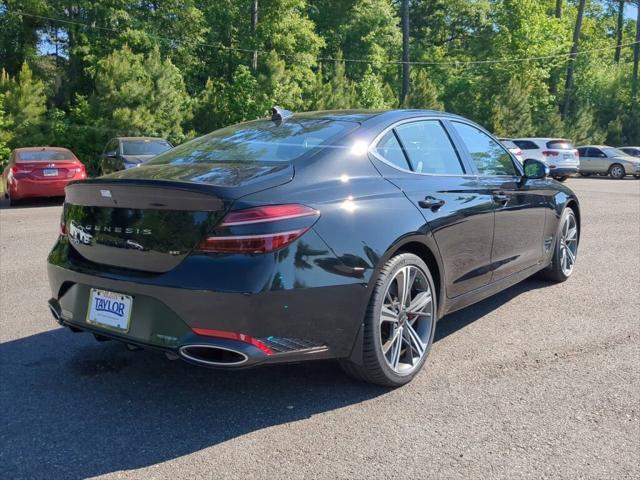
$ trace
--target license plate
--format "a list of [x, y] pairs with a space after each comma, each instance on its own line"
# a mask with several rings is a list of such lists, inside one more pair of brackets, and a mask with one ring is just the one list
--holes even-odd
[[46, 176], [58, 176], [58, 169], [44, 169], [43, 171], [43, 175]]
[[566, 161], [566, 159], [570, 159], [572, 160], [574, 159], [574, 155], [572, 154], [565, 154], [567, 153], [563, 154], [563, 157]]
[[131, 296], [103, 290], [95, 289], [91, 289], [87, 317], [87, 322], [100, 326], [126, 332], [129, 328], [130, 316], [133, 300]]

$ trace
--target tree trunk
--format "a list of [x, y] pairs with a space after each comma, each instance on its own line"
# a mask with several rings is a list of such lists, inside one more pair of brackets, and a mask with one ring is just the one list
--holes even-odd
[[562, 14], [563, 0], [556, 0], [555, 15], [556, 18], [560, 19], [562, 18]]
[[614, 62], [619, 63], [621, 55], [621, 46], [623, 37], [624, 17], [624, 10], [625, 0], [619, 0], [618, 3], [617, 32], [616, 30], [616, 47], [614, 57]]
[[258, 0], [252, 0], [251, 9], [251, 28], [252, 40], [254, 44], [254, 49], [252, 55], [251, 67], [253, 71], [256, 71], [258, 66], [258, 52], [256, 48], [257, 42], [256, 34], [257, 30], [258, 14]]
[[404, 103], [405, 99], [408, 94], [410, 86], [410, 81], [409, 77], [410, 73], [410, 68], [409, 61], [410, 57], [409, 50], [410, 46], [409, 41], [409, 0], [402, 0], [401, 9], [402, 34], [403, 38], [402, 43], [402, 88], [400, 102], [401, 106]]
[[572, 49], [571, 49], [569, 61], [567, 69], [567, 75], [565, 85], [565, 98], [563, 110], [563, 118], [567, 116], [572, 95], [573, 83], [573, 77], [578, 49], [582, 23], [586, 0], [580, 0], [573, 37]]
[[636, 2], [637, 8], [636, 35], [634, 49], [633, 71], [632, 80], [632, 97], [636, 100], [638, 93], [639, 82], [638, 75], [640, 56], [640, 2]]

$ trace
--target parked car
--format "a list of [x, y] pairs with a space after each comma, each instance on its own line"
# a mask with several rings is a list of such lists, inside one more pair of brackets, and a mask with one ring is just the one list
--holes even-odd
[[560, 181], [564, 181], [568, 177], [578, 173], [579, 167], [579, 163], [578, 152], [569, 140], [554, 138], [520, 138], [512, 140], [516, 145], [522, 149], [522, 154], [525, 159], [531, 158], [539, 160], [543, 162], [549, 167], [551, 176]]
[[86, 178], [86, 172], [85, 167], [75, 154], [66, 148], [54, 147], [27, 147], [14, 149], [10, 154], [9, 161], [2, 174], [5, 198], [9, 199], [10, 205], [14, 205], [25, 198], [44, 197], [53, 197], [64, 196], [64, 189], [69, 182]]
[[105, 174], [140, 166], [145, 162], [166, 151], [173, 147], [166, 139], [151, 137], [117, 137], [108, 142], [101, 157], [101, 173]]
[[640, 157], [640, 147], [618, 147], [618, 150], [620, 150], [626, 154], [635, 157]]
[[627, 175], [632, 175], [637, 178], [640, 178], [640, 159], [632, 156], [619, 149], [613, 147], [602, 145], [588, 145], [577, 148], [580, 154], [580, 171], [583, 176], [588, 176], [592, 174], [609, 175], [613, 178], [622, 179]]
[[[423, 366], [432, 344], [438, 318], [486, 298], [538, 272], [555, 282], [565, 281], [573, 274], [580, 235], [580, 207], [572, 190], [546, 177], [548, 169], [541, 161], [528, 159], [522, 167], [495, 137], [465, 118], [440, 112], [418, 110], [319, 112], [300, 114], [274, 109], [273, 117], [226, 127], [174, 148], [140, 167], [69, 185], [60, 235], [48, 259], [48, 275], [53, 294], [48, 306], [61, 325], [138, 346], [154, 349], [202, 366], [232, 368], [337, 357], [347, 372], [357, 378], [391, 387], [408, 383]], [[80, 223], [91, 242], [69, 241], [67, 226]]]
[[499, 138], [500, 142], [512, 153], [521, 164], [524, 162], [524, 157], [523, 157], [521, 148], [516, 145], [512, 140], [504, 138]]

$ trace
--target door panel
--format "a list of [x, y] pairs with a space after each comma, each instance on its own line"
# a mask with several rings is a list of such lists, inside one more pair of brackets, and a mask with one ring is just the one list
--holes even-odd
[[545, 199], [542, 193], [533, 182], [523, 181], [520, 171], [509, 152], [496, 140], [475, 126], [460, 121], [451, 121], [453, 126], [478, 176], [479, 191], [493, 200], [495, 212], [495, 225], [491, 261], [492, 275], [490, 281], [493, 282], [534, 265], [541, 260], [543, 252], [545, 217]]
[[404, 169], [397, 168], [400, 162], [384, 158], [390, 154], [386, 149], [386, 143], [381, 141], [378, 146], [383, 148], [374, 149], [374, 164], [386, 179], [401, 189], [425, 218], [438, 247], [444, 266], [444, 280], [447, 297], [454, 297], [486, 285], [491, 277], [491, 254], [494, 226], [494, 208], [491, 194], [480, 192], [476, 176], [464, 174], [470, 167], [461, 157], [451, 141], [447, 132], [438, 120], [426, 120], [406, 122], [396, 126], [394, 133], [408, 161], [408, 167]]

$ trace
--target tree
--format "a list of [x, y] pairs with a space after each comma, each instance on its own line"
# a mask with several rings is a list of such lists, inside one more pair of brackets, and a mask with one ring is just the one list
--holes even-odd
[[188, 117], [188, 99], [182, 77], [179, 71], [168, 59], [162, 60], [158, 49], [154, 49], [149, 55], [135, 54], [126, 46], [98, 62], [94, 77], [96, 88], [92, 99], [100, 125], [113, 129], [123, 135], [149, 135], [166, 137], [175, 142], [183, 140], [182, 122]]
[[402, 0], [401, 4], [402, 46], [402, 87], [400, 99], [400, 103], [404, 103], [407, 95], [409, 94], [410, 84], [410, 49], [409, 26], [409, 0]]
[[573, 77], [578, 49], [586, 0], [580, 0], [579, 3], [575, 26], [573, 36], [573, 40], [570, 55], [570, 60], [568, 63], [566, 80], [565, 85], [565, 97], [563, 111], [563, 115], [566, 117], [568, 113], [572, 94], [573, 84]]
[[11, 147], [36, 145], [42, 141], [42, 126], [47, 108], [44, 84], [41, 80], [35, 79], [31, 70], [25, 62], [21, 67], [18, 78], [10, 81], [7, 77], [4, 81], [6, 90], [4, 101], [4, 107], [10, 123], [13, 127], [13, 138], [11, 142]]
[[6, 165], [10, 151], [8, 145], [11, 140], [11, 128], [12, 126], [10, 121], [4, 110], [4, 95], [0, 93], [0, 168], [2, 168]]
[[614, 55], [614, 59], [615, 63], [619, 63], [621, 54], [621, 47], [623, 36], [624, 18], [624, 14], [625, 0], [617, 0], [617, 16], [616, 39], [616, 46]]
[[494, 97], [493, 108], [493, 129], [496, 134], [502, 136], [528, 136], [534, 134], [534, 129], [532, 119], [531, 107], [529, 103], [529, 91], [518, 77], [513, 77], [509, 82], [504, 90]]
[[386, 107], [384, 92], [384, 85], [380, 78], [375, 74], [370, 66], [368, 66], [363, 78], [356, 86], [357, 98], [358, 103], [362, 108], [381, 109]]
[[426, 69], [419, 69], [413, 77], [412, 82], [413, 86], [405, 100], [403, 106], [407, 108], [413, 108], [439, 110], [444, 110], [444, 105], [439, 99], [439, 92], [436, 86], [430, 79]]

